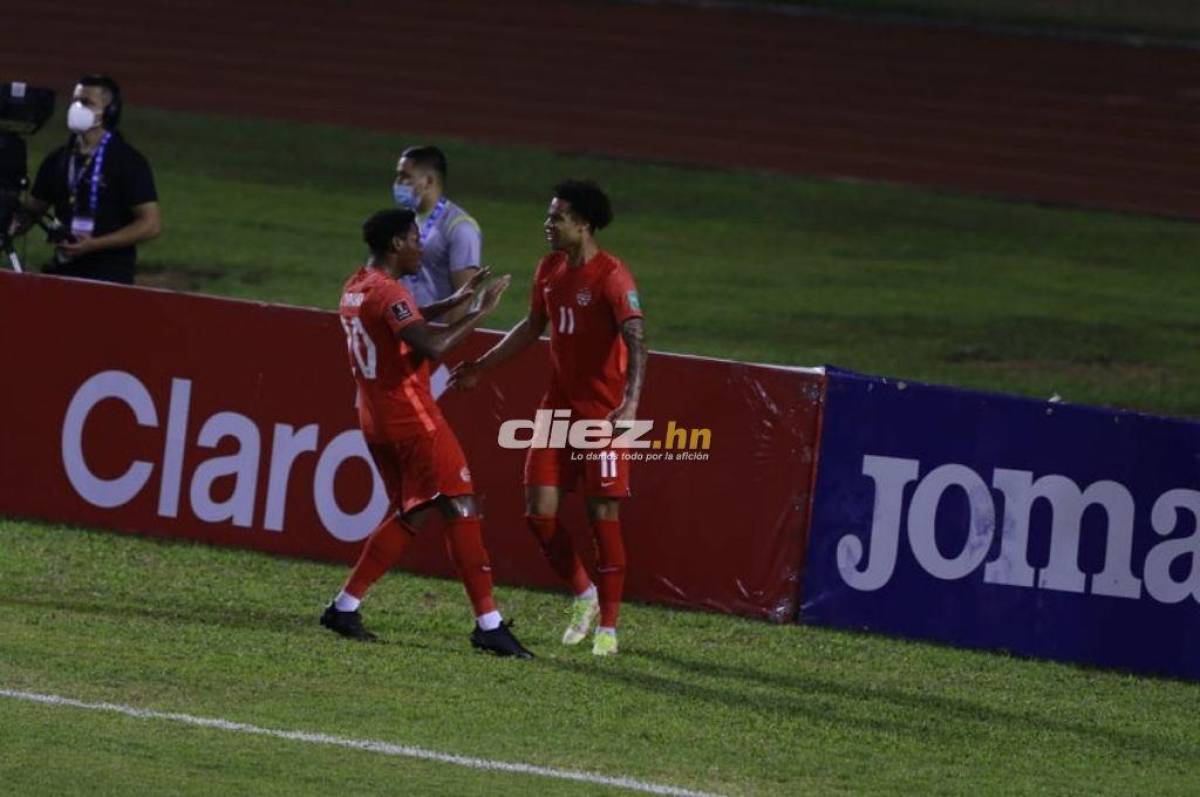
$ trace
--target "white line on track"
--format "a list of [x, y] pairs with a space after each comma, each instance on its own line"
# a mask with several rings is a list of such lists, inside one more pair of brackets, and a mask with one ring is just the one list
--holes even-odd
[[309, 732], [272, 729], [220, 719], [200, 717], [179, 713], [163, 712], [110, 703], [91, 703], [64, 697], [4, 689], [0, 689], [0, 697], [47, 705], [110, 712], [140, 719], [170, 721], [195, 726], [302, 742], [334, 746], [392, 756], [428, 760], [476, 769], [520, 774], [606, 786], [650, 794], [678, 797], [717, 797], [712, 794], [622, 777], [615, 777], [579, 771], [558, 769], [522, 763], [506, 762], [439, 752], [426, 749], [374, 740], [349, 738]]

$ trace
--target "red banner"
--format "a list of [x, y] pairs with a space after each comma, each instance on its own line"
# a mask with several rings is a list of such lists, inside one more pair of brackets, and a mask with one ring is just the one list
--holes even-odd
[[[333, 313], [4, 271], [0, 276], [0, 367], [7, 378], [0, 399], [0, 512], [326, 560], [353, 561], [359, 542], [386, 513], [386, 500], [357, 428], [343, 332]], [[654, 422], [645, 438], [661, 445], [637, 450], [632, 476], [634, 496], [621, 508], [629, 562], [627, 594], [635, 599], [787, 620], [794, 619], [805, 542], [823, 378], [811, 372], [657, 353], [650, 360], [640, 415]], [[499, 582], [517, 585], [559, 587], [523, 522], [521, 471], [525, 451], [500, 448], [496, 438], [502, 421], [532, 418], [548, 374], [545, 345], [541, 344], [472, 392], [446, 391], [439, 399], [468, 456], [485, 515], [485, 536]], [[451, 575], [438, 530], [430, 528], [402, 563], [418, 573]], [[570, 497], [562, 514], [584, 552], [592, 549], [581, 499]], [[473, 357], [497, 341], [496, 333], [479, 332], [456, 354]], [[448, 373], [435, 373], [435, 390]]]

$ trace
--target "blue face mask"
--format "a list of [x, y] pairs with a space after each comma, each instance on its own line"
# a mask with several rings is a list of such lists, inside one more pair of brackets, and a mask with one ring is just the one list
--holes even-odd
[[420, 201], [410, 185], [402, 185], [393, 183], [393, 197], [397, 206], [401, 208], [416, 211]]

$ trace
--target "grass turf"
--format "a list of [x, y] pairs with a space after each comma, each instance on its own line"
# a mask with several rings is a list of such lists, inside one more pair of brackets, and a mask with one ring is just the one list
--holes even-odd
[[[1032, 792], [1192, 794], [1200, 769], [1200, 732], [1193, 721], [1200, 697], [1198, 686], [828, 630], [766, 624], [723, 616], [630, 605], [623, 626], [621, 656], [595, 661], [586, 647], [564, 649], [557, 642], [567, 607], [563, 596], [503, 588], [499, 597], [538, 659], [523, 663], [471, 653], [466, 642], [469, 614], [458, 583], [394, 574], [380, 582], [363, 611], [388, 644], [359, 646], [318, 628], [317, 612], [345, 574], [341, 567], [10, 520], [0, 522], [0, 640], [0, 686], [217, 718], [279, 729], [318, 732], [739, 794]], [[0, 698], [0, 779], [19, 794], [227, 793], [327, 794], [331, 788], [365, 794], [574, 794], [609, 793], [603, 788], [456, 767]]]
[[[828, 363], [868, 372], [927, 381], [1179, 415], [1200, 416], [1200, 359], [1194, 355], [1200, 282], [1193, 255], [1200, 250], [1200, 224], [1039, 206], [904, 188], [649, 164], [444, 140], [451, 166], [449, 193], [482, 221], [485, 261], [516, 278], [493, 326], [507, 326], [522, 314], [534, 265], [544, 251], [540, 225], [552, 184], [565, 175], [590, 175], [614, 196], [617, 220], [601, 241], [630, 264], [641, 289], [652, 347], [765, 362], [808, 365]], [[358, 227], [369, 213], [390, 203], [390, 180], [396, 154], [410, 137], [337, 128], [132, 109], [125, 128], [155, 165], [165, 217], [165, 236], [142, 249], [142, 275], [152, 283], [211, 293], [332, 308], [343, 279], [364, 257]], [[33, 141], [33, 164], [53, 142], [45, 132]], [[35, 242], [28, 250], [29, 261], [42, 262], [49, 249]]]

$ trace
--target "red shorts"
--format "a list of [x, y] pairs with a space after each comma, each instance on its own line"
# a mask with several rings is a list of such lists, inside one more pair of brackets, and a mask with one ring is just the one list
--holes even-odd
[[627, 456], [633, 449], [597, 449], [549, 448], [533, 447], [528, 450], [524, 470], [524, 482], [526, 486], [555, 486], [567, 491], [572, 490], [577, 482], [583, 480], [583, 496], [622, 498], [630, 496], [630, 461]]
[[392, 506], [406, 513], [441, 496], [451, 497], [474, 494], [474, 490], [466, 460], [456, 436], [447, 424], [441, 422], [433, 435], [417, 437], [398, 443], [384, 442], [367, 444], [369, 451], [386, 488]]

